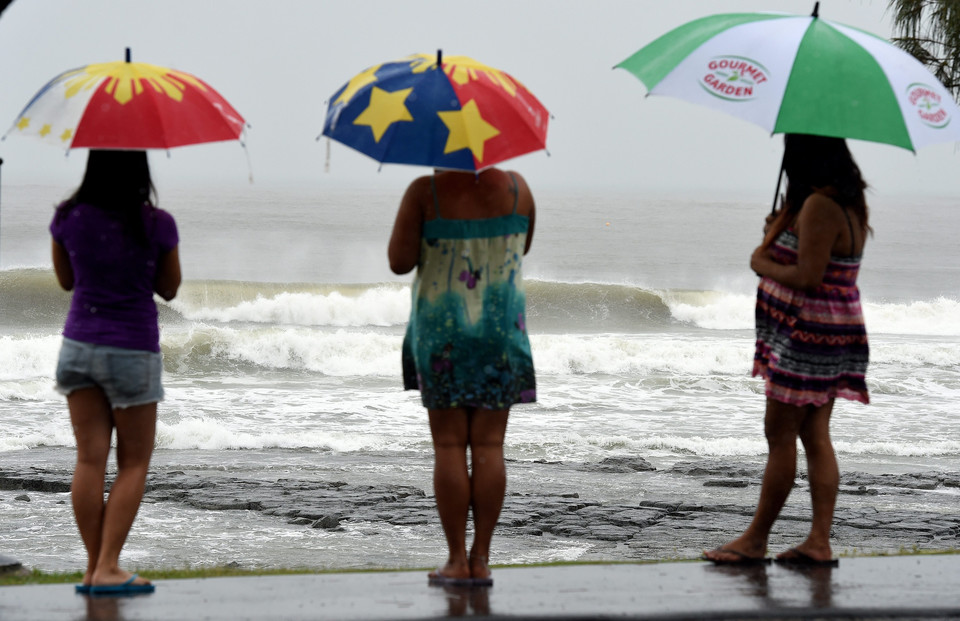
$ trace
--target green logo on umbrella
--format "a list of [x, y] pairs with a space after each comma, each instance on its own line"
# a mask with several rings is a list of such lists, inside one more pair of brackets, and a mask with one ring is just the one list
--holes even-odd
[[951, 120], [948, 113], [942, 105], [942, 96], [934, 88], [922, 83], [913, 83], [907, 87], [907, 99], [916, 110], [919, 118], [922, 123], [932, 128], [939, 129], [946, 127]]
[[707, 72], [700, 82], [701, 87], [713, 96], [730, 101], [748, 101], [757, 97], [760, 91], [760, 86], [768, 80], [768, 71], [763, 65], [749, 58], [729, 55], [714, 57], [707, 64]]

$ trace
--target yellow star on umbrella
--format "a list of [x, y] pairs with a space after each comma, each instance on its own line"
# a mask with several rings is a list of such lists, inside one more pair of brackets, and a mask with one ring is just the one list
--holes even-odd
[[478, 162], [483, 162], [484, 146], [486, 141], [500, 134], [499, 130], [482, 118], [475, 100], [471, 99], [458, 111], [446, 111], [437, 113], [450, 132], [447, 139], [444, 152], [446, 154], [468, 147]]
[[406, 99], [414, 89], [412, 88], [403, 89], [393, 92], [389, 92], [376, 87], [372, 87], [370, 101], [367, 108], [352, 121], [356, 125], [365, 125], [370, 127], [373, 132], [375, 141], [379, 142], [386, 131], [394, 122], [403, 121], [412, 121], [413, 119], [404, 103]]
[[365, 86], [377, 81], [375, 74], [381, 65], [371, 67], [351, 78], [347, 85], [341, 93], [333, 103], [334, 104], [349, 102], [357, 92]]

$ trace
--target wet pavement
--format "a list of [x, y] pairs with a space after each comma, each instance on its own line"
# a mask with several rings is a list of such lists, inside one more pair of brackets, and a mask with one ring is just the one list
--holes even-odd
[[842, 558], [838, 568], [789, 568], [780, 566], [718, 567], [703, 562], [504, 568], [495, 568], [493, 588], [428, 587], [424, 571], [223, 578], [157, 581], [155, 594], [124, 598], [77, 596], [71, 584], [0, 587], [0, 620], [62, 620], [111, 621], [202, 619], [207, 620], [273, 619], [400, 620], [473, 616], [512, 619], [697, 619], [902, 618], [917, 619], [960, 618], [960, 555]]

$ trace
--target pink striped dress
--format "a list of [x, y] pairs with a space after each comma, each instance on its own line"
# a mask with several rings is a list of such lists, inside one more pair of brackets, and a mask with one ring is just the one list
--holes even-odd
[[[756, 307], [756, 348], [752, 375], [765, 378], [765, 396], [781, 402], [799, 406], [809, 405], [820, 406], [837, 397], [869, 403], [865, 377], [869, 356], [869, 347], [860, 302], [860, 294], [856, 283], [861, 257], [843, 257], [831, 256], [821, 285], [811, 292], [800, 291], [782, 285], [767, 277], [762, 278], [758, 287]], [[788, 266], [797, 262], [798, 237], [791, 229], [786, 229], [772, 245], [773, 260]]]

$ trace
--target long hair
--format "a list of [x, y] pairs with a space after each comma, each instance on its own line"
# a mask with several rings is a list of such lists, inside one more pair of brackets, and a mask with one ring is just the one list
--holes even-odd
[[88, 156], [86, 170], [80, 186], [59, 210], [58, 217], [63, 217], [76, 205], [81, 203], [93, 205], [118, 215], [126, 232], [141, 244], [147, 241], [143, 210], [143, 205], [156, 206], [156, 192], [151, 179], [146, 151], [97, 150], [91, 149]]
[[868, 211], [864, 191], [868, 187], [844, 140], [839, 138], [801, 134], [786, 134], [784, 141], [785, 145], [783, 167], [788, 179], [784, 208], [771, 227], [763, 245], [769, 246], [794, 218], [810, 195], [817, 191], [822, 191], [843, 207], [851, 209], [856, 215], [864, 231], [873, 232], [868, 223]]

